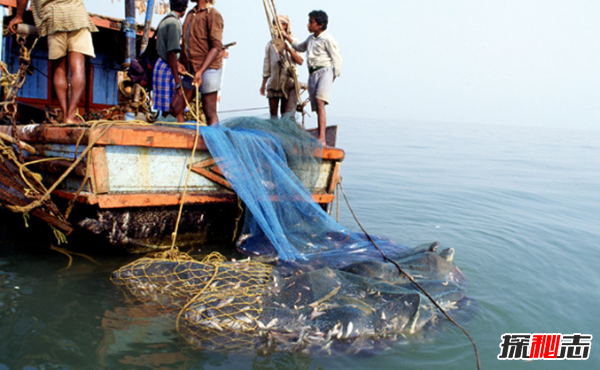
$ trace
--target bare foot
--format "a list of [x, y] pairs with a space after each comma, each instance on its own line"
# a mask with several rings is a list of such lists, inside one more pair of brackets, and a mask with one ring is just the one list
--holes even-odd
[[64, 123], [70, 124], [77, 123], [75, 124], [85, 123], [80, 117], [76, 116], [72, 117], [65, 118]]

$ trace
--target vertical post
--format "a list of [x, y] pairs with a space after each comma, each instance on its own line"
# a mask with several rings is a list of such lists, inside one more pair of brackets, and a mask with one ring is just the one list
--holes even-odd
[[85, 104], [85, 112], [87, 113], [91, 111], [91, 107], [93, 94], [93, 67], [90, 61], [90, 57], [86, 55], [85, 60], [86, 85]]
[[[0, 34], [0, 61], [2, 61], [2, 60], [4, 45], [3, 33], [1, 31]], [[4, 19], [5, 7], [2, 5], [0, 5], [0, 24], [4, 24]]]
[[148, 44], [149, 38], [149, 34], [151, 27], [152, 20], [154, 7], [154, 0], [148, 0], [147, 6], [146, 9], [146, 16], [144, 30], [141, 42], [140, 53], [140, 54], [144, 52]]
[[125, 21], [124, 25], [123, 30], [125, 34], [126, 41], [125, 46], [126, 48], [125, 63], [128, 67], [132, 60], [136, 59], [136, 51], [135, 14], [135, 0], [125, 0]]

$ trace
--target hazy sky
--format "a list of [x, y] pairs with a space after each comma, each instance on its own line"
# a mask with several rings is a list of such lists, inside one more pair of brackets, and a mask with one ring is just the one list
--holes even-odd
[[[517, 125], [597, 127], [600, 122], [600, 0], [397, 0], [369, 2], [352, 0], [276, 0], [278, 13], [290, 15], [294, 35], [303, 41], [307, 36], [307, 14], [314, 9], [324, 9], [329, 15], [329, 32], [338, 40], [344, 61], [340, 77], [334, 83], [328, 114], [335, 117], [394, 118], [405, 120], [513, 124]], [[221, 110], [267, 107], [267, 99], [259, 95], [264, 48], [270, 37], [262, 0], [217, 0], [216, 5], [225, 20], [224, 42], [236, 41], [226, 66]], [[85, 0], [88, 11], [123, 17], [124, 5], [122, 0]], [[300, 76], [303, 81], [307, 80], [306, 66], [302, 66]], [[267, 110], [249, 113], [267, 114]], [[316, 122], [314, 114], [307, 122]]]

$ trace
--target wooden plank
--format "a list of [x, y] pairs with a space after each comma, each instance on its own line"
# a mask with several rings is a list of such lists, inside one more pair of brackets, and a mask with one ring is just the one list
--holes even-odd
[[[51, 125], [40, 125], [42, 124], [34, 126], [18, 126], [20, 139], [29, 143], [56, 144], [75, 144], [82, 135], [84, 135], [86, 131], [86, 127], [63, 127]], [[11, 135], [12, 127], [0, 125], [0, 132]], [[87, 138], [85, 135], [80, 142], [80, 144], [87, 145]]]
[[[24, 196], [24, 191], [25, 185], [17, 174], [18, 170], [10, 161], [2, 156], [0, 156], [0, 199], [3, 203], [15, 206], [26, 206], [35, 200]], [[47, 203], [40, 206], [30, 211], [31, 214], [58, 228], [67, 234], [71, 233], [73, 229], [71, 225], [61, 217], [58, 211], [52, 203]]]
[[[147, 193], [143, 194], [130, 194], [108, 195], [98, 195], [97, 199], [99, 207], [105, 209], [116, 208], [139, 207], [162, 206], [171, 206], [180, 204], [181, 197], [181, 193], [173, 194], [154, 194]], [[237, 202], [237, 196], [233, 193], [230, 194], [218, 193], [213, 195], [208, 195], [186, 194], [185, 200], [185, 204], [204, 204], [227, 203]]]
[[[128, 125], [119, 123], [111, 128], [107, 133], [98, 140], [97, 145], [141, 146], [146, 147], [183, 149], [192, 150], [195, 137], [195, 131], [177, 127]], [[77, 127], [64, 127], [49, 125], [39, 125], [35, 127], [30, 127], [24, 131], [21, 125], [20, 139], [32, 143], [75, 144], [85, 132], [85, 128]], [[315, 150], [313, 155], [328, 160], [343, 161], [346, 152], [338, 148], [326, 148]], [[206, 151], [208, 150], [204, 141], [200, 136], [198, 140], [197, 150]], [[95, 129], [90, 136], [91, 140], [99, 136], [103, 130], [102, 126]], [[10, 135], [10, 126], [0, 126], [0, 132]], [[84, 136], [79, 143], [84, 145], [88, 143], [88, 138]]]
[[230, 184], [220, 170], [215, 161], [214, 158], [210, 158], [194, 163], [193, 162], [191, 170], [200, 175], [232, 191], [234, 191]]
[[194, 168], [206, 168], [212, 166], [213, 166], [217, 163], [216, 162], [212, 157], [201, 161], [193, 163], [192, 166]]
[[91, 149], [89, 157], [91, 162], [93, 191], [96, 194], [101, 194], [110, 192], [109, 179], [109, 173], [106, 153], [106, 149], [103, 147], [95, 147]]
[[[61, 175], [69, 168], [70, 168], [73, 162], [59, 159], [54, 159], [56, 160], [47, 161], [30, 165], [29, 167], [34, 169], [38, 169], [43, 172]], [[86, 171], [86, 164], [80, 163], [73, 169], [72, 174], [81, 177], [85, 177]], [[49, 159], [45, 157], [33, 156], [26, 156], [26, 162], [30, 162], [42, 159]]]
[[327, 193], [333, 193], [338, 183], [339, 179], [339, 175], [341, 164], [341, 162], [336, 162], [327, 188]]
[[[97, 195], [86, 193], [81, 193], [77, 199], [77, 202], [92, 205], [97, 205], [102, 209], [114, 209], [134, 207], [176, 206], [180, 204], [181, 193], [154, 194], [150, 193], [130, 194], [105, 194]], [[235, 193], [216, 193], [214, 194], [186, 194], [185, 200], [185, 204], [230, 204], [239, 201]], [[313, 194], [314, 200], [320, 204], [330, 204], [334, 199], [334, 194]], [[53, 195], [70, 200], [74, 198], [75, 193], [70, 191], [56, 190]]]
[[335, 199], [335, 195], [333, 194], [313, 194], [313, 197], [316, 202], [320, 204], [327, 204], [331, 203]]
[[222, 172], [220, 168], [216, 165], [212, 167], [211, 166], [210, 171], [211, 171], [224, 178], [225, 177]]
[[208, 169], [202, 168], [192, 167], [192, 171], [197, 173], [218, 184], [232, 191], [233, 191], [233, 189], [227, 180], [223, 177], [221, 177], [214, 173], [207, 170]]
[[[97, 145], [109, 145], [132, 146], [153, 147], [183, 149], [192, 149], [196, 136], [194, 131], [177, 127], [153, 126], [139, 126], [131, 125], [117, 126], [115, 125], [97, 141]], [[197, 139], [197, 150], [204, 151], [208, 150], [202, 136]], [[90, 136], [90, 140], [94, 140], [103, 132], [103, 127], [99, 127], [94, 129]]]
[[[97, 195], [86, 192], [82, 192], [77, 196], [76, 202], [84, 204], [93, 205], [99, 204], [98, 203]], [[75, 197], [75, 191], [60, 190], [56, 190], [51, 194], [64, 199], [71, 200]]]

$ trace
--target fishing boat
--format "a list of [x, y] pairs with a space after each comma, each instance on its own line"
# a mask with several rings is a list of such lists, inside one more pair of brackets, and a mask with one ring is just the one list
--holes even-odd
[[[0, 140], [14, 151], [14, 158], [4, 153], [0, 162], [0, 203], [14, 211], [26, 212], [42, 219], [60, 232], [105, 238], [110, 243], [133, 253], [169, 248], [173, 243], [173, 232], [177, 230], [176, 247], [233, 241], [241, 230], [244, 208], [208, 150], [203, 138], [196, 131], [175, 126], [144, 124], [124, 120], [123, 113], [140, 113], [124, 109], [118, 90], [127, 76], [122, 67], [134, 59], [140, 43], [144, 43], [148, 36], [149, 24], [132, 26], [131, 22], [90, 13], [92, 21], [101, 30], [93, 35], [97, 58], [86, 60], [86, 91], [80, 107], [80, 115], [93, 118], [99, 112], [112, 112], [101, 124], [66, 125], [49, 123], [52, 113], [59, 105], [51, 85], [52, 77], [45, 44], [39, 43], [31, 50], [27, 67], [23, 67], [23, 49], [31, 45], [31, 38], [18, 40], [13, 36], [3, 36], [0, 56], [9, 71], [26, 70], [33, 73], [25, 78], [18, 97], [11, 99], [3, 95], [3, 107], [13, 107], [10, 115], [5, 114], [0, 123]], [[327, 146], [314, 153], [321, 162], [316, 182], [301, 179], [313, 195], [315, 201], [327, 209], [333, 201], [335, 188], [339, 181], [341, 163], [345, 152], [335, 146], [337, 127], [327, 128]], [[16, 5], [16, 0], [0, 0], [0, 15], [8, 14]], [[127, 15], [131, 14], [133, 0], [125, 2]], [[153, 9], [153, 0], [148, 0], [147, 9]], [[24, 20], [33, 23], [29, 12]], [[2, 19], [5, 29], [9, 19]]]

